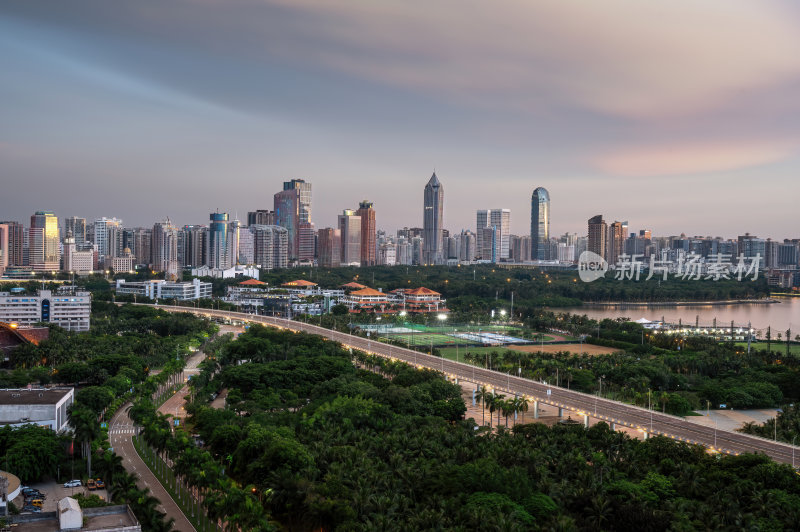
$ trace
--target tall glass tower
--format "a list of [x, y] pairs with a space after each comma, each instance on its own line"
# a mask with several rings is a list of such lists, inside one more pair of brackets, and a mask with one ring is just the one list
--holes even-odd
[[210, 221], [208, 233], [207, 259], [208, 267], [226, 269], [231, 267], [229, 252], [228, 237], [228, 214], [216, 212], [210, 214]]
[[421, 261], [424, 264], [443, 264], [443, 200], [444, 194], [443, 187], [434, 172], [424, 189], [423, 247]]
[[531, 202], [531, 260], [550, 260], [549, 228], [550, 222], [550, 199], [548, 191], [542, 187], [538, 187], [533, 192]]

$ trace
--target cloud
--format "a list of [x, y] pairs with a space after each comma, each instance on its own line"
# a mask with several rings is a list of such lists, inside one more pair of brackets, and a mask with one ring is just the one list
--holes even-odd
[[792, 140], [761, 140], [706, 142], [700, 141], [642, 146], [630, 145], [596, 157], [593, 162], [596, 169], [606, 174], [631, 177], [646, 177], [719, 172], [762, 165], [779, 161], [797, 153], [800, 149], [800, 139]]
[[675, 1], [605, 0], [601, 2], [567, 2], [559, 0], [487, 2], [440, 1], [435, 3], [331, 2], [316, 0], [285, 0], [277, 3], [290, 12], [295, 23], [279, 28], [273, 38], [293, 45], [268, 49], [298, 60], [312, 62], [368, 79], [477, 104], [508, 106], [536, 113], [553, 104], [571, 105], [627, 117], [662, 117], [721, 105], [740, 91], [759, 89], [800, 76], [800, 55], [786, 52], [800, 49], [800, 32], [778, 2], [737, 0]]

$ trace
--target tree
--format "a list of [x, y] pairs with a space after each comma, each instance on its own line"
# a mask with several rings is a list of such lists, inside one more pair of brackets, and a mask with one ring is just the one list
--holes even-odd
[[68, 408], [68, 423], [72, 427], [74, 436], [82, 445], [82, 455], [87, 459], [87, 472], [90, 478], [92, 474], [91, 463], [91, 442], [100, 435], [100, 427], [95, 413], [87, 407], [82, 407], [75, 403]]

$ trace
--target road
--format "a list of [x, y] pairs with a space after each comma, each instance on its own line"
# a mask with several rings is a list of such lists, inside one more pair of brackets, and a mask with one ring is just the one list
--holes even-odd
[[320, 335], [349, 347], [374, 354], [441, 371], [451, 378], [486, 386], [504, 393], [526, 396], [529, 400], [562, 408], [581, 416], [590, 416], [611, 423], [636, 429], [645, 436], [660, 435], [687, 442], [703, 445], [713, 452], [736, 454], [748, 452], [762, 452], [779, 462], [795, 465], [800, 462], [800, 451], [795, 455], [797, 448], [790, 445], [758, 437], [705, 426], [680, 417], [666, 414], [596, 396], [562, 388], [507, 374], [441, 358], [300, 322], [279, 318], [226, 311], [180, 307], [159, 306], [162, 310], [188, 312], [238, 321], [261, 323], [269, 326]]
[[167, 516], [175, 519], [174, 529], [184, 532], [196, 531], [195, 529], [168, 493], [142, 460], [134, 448], [132, 438], [137, 430], [127, 413], [128, 404], [122, 407], [112, 419], [109, 428], [109, 437], [115, 453], [121, 456], [125, 469], [130, 473], [138, 476], [138, 487], [143, 488], [149, 488], [152, 495], [161, 501], [158, 509], [165, 512]]

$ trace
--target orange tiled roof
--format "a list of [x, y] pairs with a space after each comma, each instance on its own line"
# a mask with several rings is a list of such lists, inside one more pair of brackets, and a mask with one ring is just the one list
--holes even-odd
[[257, 286], [266, 285], [267, 283], [254, 279], [249, 279], [238, 284], [241, 286]]
[[350, 294], [353, 296], [385, 296], [386, 294], [376, 290], [366, 287], [362, 289], [355, 291]]
[[405, 295], [442, 295], [439, 293], [424, 287], [414, 289], [405, 291]]
[[317, 283], [314, 283], [310, 281], [304, 280], [294, 280], [296, 281], [291, 281], [283, 284], [282, 286], [299, 287], [306, 287], [317, 286]]
[[351, 282], [340, 286], [343, 288], [361, 289], [368, 288], [365, 286], [355, 282]]

